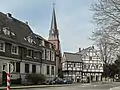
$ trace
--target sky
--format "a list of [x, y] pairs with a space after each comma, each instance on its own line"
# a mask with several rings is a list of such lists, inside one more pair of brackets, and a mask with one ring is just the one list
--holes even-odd
[[11, 13], [13, 17], [18, 19], [21, 21], [25, 22], [27, 21], [34, 33], [38, 34], [42, 36], [47, 39], [49, 39], [48, 38], [50, 27], [52, 16], [52, 9], [54, 1], [56, 3], [55, 6], [57, 22], [59, 32], [60, 36], [61, 48], [62, 52], [77, 52], [79, 47], [82, 48], [86, 48], [90, 46], [92, 46], [93, 42], [88, 38], [92, 35], [92, 31], [94, 30], [94, 26], [92, 22], [91, 24], [93, 13], [90, 9], [91, 4], [95, 1], [93, 0], [0, 0], [0, 12], [7, 13]]

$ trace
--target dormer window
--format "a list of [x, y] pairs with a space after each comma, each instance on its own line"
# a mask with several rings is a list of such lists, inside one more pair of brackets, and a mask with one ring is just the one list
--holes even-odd
[[11, 53], [14, 54], [18, 55], [18, 46], [16, 45], [12, 45], [11, 48]]
[[[28, 42], [32, 44], [36, 44], [36, 43], [31, 36], [28, 36], [27, 39]], [[24, 39], [25, 41], [25, 38]]]
[[0, 42], [0, 51], [5, 52], [5, 42], [1, 41]]
[[27, 40], [24, 36], [24, 40], [26, 41]]
[[3, 30], [3, 31], [5, 35], [9, 35], [10, 37], [10, 32], [8, 27], [4, 27]]
[[33, 41], [33, 40], [29, 35], [27, 38], [29, 43], [32, 43]]
[[15, 33], [11, 32], [11, 35], [14, 36], [15, 36]]

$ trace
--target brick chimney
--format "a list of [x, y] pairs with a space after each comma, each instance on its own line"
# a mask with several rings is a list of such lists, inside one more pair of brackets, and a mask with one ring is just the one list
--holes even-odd
[[81, 52], [81, 48], [79, 48], [79, 52]]

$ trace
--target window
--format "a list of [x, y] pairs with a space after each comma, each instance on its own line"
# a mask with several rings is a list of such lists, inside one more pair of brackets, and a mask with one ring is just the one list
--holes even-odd
[[1, 41], [0, 42], [0, 51], [6, 52], [5, 51], [5, 43]]
[[10, 37], [10, 32], [8, 27], [4, 27], [3, 30], [3, 31], [5, 35], [9, 35]]
[[86, 65], [84, 65], [84, 69], [86, 69]]
[[47, 66], [47, 75], [51, 74], [50, 73], [49, 66]]
[[76, 64], [74, 62], [74, 67], [76, 67]]
[[11, 35], [14, 36], [15, 36], [15, 33], [11, 32]]
[[42, 46], [42, 40], [40, 38], [39, 42], [39, 46]]
[[38, 52], [34, 52], [34, 58], [39, 59], [40, 55], [40, 53]]
[[92, 57], [90, 55], [89, 60], [92, 60]]
[[29, 64], [25, 64], [25, 73], [29, 73]]
[[3, 65], [3, 72], [5, 69], [6, 65]]
[[36, 73], [36, 65], [32, 65], [32, 73]]
[[27, 55], [28, 57], [32, 57], [32, 50], [28, 49], [27, 51]]
[[52, 66], [51, 69], [51, 74], [54, 75], [54, 66]]
[[54, 61], [54, 52], [52, 50], [51, 55], [51, 61]]
[[46, 59], [49, 60], [50, 60], [50, 51], [48, 49], [46, 52]]
[[11, 48], [11, 53], [13, 54], [17, 54], [18, 56], [18, 46], [14, 45], [12, 45]]
[[42, 59], [46, 58], [45, 57], [45, 51], [46, 50], [42, 49]]
[[28, 36], [27, 38], [29, 43], [33, 43], [33, 40], [31, 36]]
[[96, 65], [96, 69], [98, 69], [98, 65]]
[[20, 72], [20, 63], [18, 62], [16, 62], [16, 72]]

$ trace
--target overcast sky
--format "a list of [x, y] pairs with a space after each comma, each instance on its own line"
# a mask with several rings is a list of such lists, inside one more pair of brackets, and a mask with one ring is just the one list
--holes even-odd
[[14, 17], [24, 22], [28, 21], [29, 24], [33, 31], [34, 32], [42, 36], [47, 39], [48, 37], [51, 22], [52, 14], [52, 3], [54, 2], [56, 3], [55, 8], [56, 6], [56, 14], [58, 26], [58, 29], [60, 34], [61, 46], [62, 52], [65, 51], [69, 51], [74, 52], [78, 51], [78, 47], [85, 48], [92, 45], [93, 41], [89, 40], [89, 38], [91, 35], [94, 28], [93, 24], [91, 23], [92, 19], [92, 13], [89, 9], [94, 0], [0, 0], [0, 11], [6, 13], [10, 12], [13, 16]]

